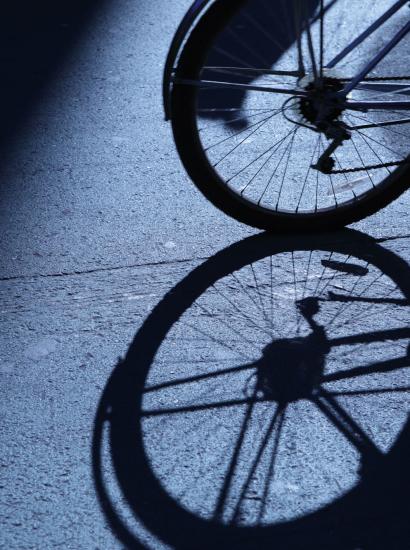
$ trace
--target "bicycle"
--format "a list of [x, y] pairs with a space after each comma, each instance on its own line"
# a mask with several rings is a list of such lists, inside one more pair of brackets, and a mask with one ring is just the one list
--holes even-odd
[[371, 215], [391, 202], [409, 188], [410, 78], [407, 68], [410, 24], [408, 0], [377, 2], [365, 0], [197, 0], [184, 18], [173, 40], [165, 66], [163, 86], [165, 118], [171, 121], [176, 146], [184, 166], [197, 188], [217, 207], [237, 220], [255, 227], [270, 230], [320, 230], [346, 225]]

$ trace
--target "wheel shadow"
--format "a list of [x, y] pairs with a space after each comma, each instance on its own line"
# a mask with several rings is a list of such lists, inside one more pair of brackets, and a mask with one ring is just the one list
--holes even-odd
[[[130, 516], [169, 546], [184, 549], [233, 548], [237, 549], [268, 548], [288, 549], [333, 548], [343, 550], [387, 548], [407, 548], [409, 534], [407, 492], [410, 481], [408, 467], [410, 456], [410, 423], [405, 421], [389, 449], [382, 452], [360, 420], [349, 412], [340, 400], [343, 395], [354, 394], [359, 401], [371, 395], [400, 393], [408, 397], [409, 387], [381, 386], [355, 391], [355, 381], [397, 372], [409, 366], [409, 323], [404, 320], [402, 327], [390, 328], [388, 315], [379, 321], [378, 330], [367, 329], [355, 334], [332, 335], [330, 321], [326, 326], [320, 320], [320, 309], [338, 302], [338, 307], [361, 302], [367, 323], [369, 307], [394, 307], [406, 311], [410, 298], [409, 264], [366, 236], [350, 229], [330, 236], [305, 236], [277, 238], [264, 234], [249, 238], [220, 252], [192, 272], [163, 298], [138, 331], [125, 357], [115, 368], [102, 395], [95, 420], [92, 454], [95, 485], [101, 506], [112, 530], [126, 548], [145, 548], [131, 522]], [[319, 280], [323, 292], [291, 301], [308, 328], [305, 334], [265, 340], [256, 359], [226, 369], [222, 363], [216, 372], [193, 373], [157, 383], [147, 382], [162, 344], [187, 311], [197, 302], [204, 311], [205, 307], [199, 299], [211, 289], [218, 288], [218, 282], [265, 257], [278, 258], [281, 253], [303, 250], [309, 257], [309, 270], [313, 251], [322, 250], [328, 254], [321, 264], [330, 276]], [[273, 503], [268, 496], [284, 424], [289, 422], [289, 404], [303, 401], [313, 403], [336, 431], [361, 456], [357, 482], [316, 510], [297, 515], [290, 520], [271, 523], [259, 521]], [[170, 489], [177, 470], [168, 469], [168, 483], [158, 472], [158, 460], [151, 455], [162, 452], [161, 433], [152, 445], [147, 435], [146, 419], [159, 417], [165, 422], [181, 415], [197, 414], [197, 454], [209, 470], [215, 469], [213, 448], [201, 439], [201, 425], [207, 422], [208, 414], [242, 406], [243, 414], [230, 451], [227, 468], [220, 468], [217, 498], [203, 496], [203, 506], [211, 509], [210, 516], [191, 508]], [[188, 391], [192, 399], [188, 404], [172, 399], [168, 408], [159, 401], [147, 408], [144, 399], [154, 392], [197, 387], [206, 382], [229, 375], [234, 371], [247, 374], [243, 392], [222, 397], [208, 389], [197, 401], [193, 388]], [[402, 355], [392, 358], [375, 357], [356, 368], [354, 358], [349, 357], [347, 368], [327, 371], [329, 348], [369, 344], [373, 342], [401, 342]], [[356, 281], [348, 297], [339, 289], [344, 277], [366, 277], [373, 268], [393, 281], [400, 292], [375, 296], [374, 285], [380, 285], [380, 275], [372, 288], [364, 284], [361, 291]], [[264, 470], [264, 489], [258, 497], [259, 520], [249, 522], [243, 499], [257, 470]], [[246, 445], [256, 408], [274, 403], [275, 409], [258, 440]], [[191, 467], [178, 482], [192, 487], [194, 492], [202, 473]], [[242, 476], [241, 488], [235, 504], [230, 503], [229, 496], [237, 476]], [[217, 348], [225, 333], [212, 332], [204, 348]], [[171, 434], [177, 441], [171, 454], [159, 459], [163, 462], [172, 459], [172, 453], [180, 460], [178, 443], [187, 433]], [[324, 384], [349, 380], [352, 387], [335, 391]], [[253, 454], [245, 465], [243, 457], [250, 448]], [[289, 466], [282, 466], [281, 477], [290, 473]], [[198, 323], [195, 328], [199, 343], [202, 328]], [[280, 287], [282, 281], [274, 279], [273, 291]], [[261, 462], [269, 446], [269, 461]], [[337, 253], [348, 258], [343, 262], [337, 261]], [[125, 504], [128, 520], [120, 509]], [[227, 317], [219, 323], [233, 324]], [[169, 368], [165, 360], [159, 369]]]

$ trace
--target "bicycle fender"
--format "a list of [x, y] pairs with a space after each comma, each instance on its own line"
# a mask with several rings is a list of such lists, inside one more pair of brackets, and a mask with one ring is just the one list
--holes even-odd
[[173, 38], [167, 57], [164, 69], [163, 78], [163, 87], [162, 91], [163, 95], [163, 101], [165, 116], [165, 120], [170, 120], [172, 116], [171, 109], [171, 103], [170, 98], [172, 87], [172, 73], [179, 53], [182, 45], [193, 23], [197, 18], [213, 0], [196, 0], [191, 6], [181, 22]]

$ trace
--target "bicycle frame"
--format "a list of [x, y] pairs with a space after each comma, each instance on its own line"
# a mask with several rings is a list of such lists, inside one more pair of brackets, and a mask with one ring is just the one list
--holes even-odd
[[[348, 84], [340, 93], [342, 97], [346, 98], [349, 92], [353, 90], [368, 74], [410, 31], [410, 20], [390, 41]], [[409, 1], [407, 0], [399, 0], [395, 5], [382, 16], [340, 54], [333, 61], [328, 64], [328, 67], [333, 67], [340, 60], [344, 57], [366, 38], [369, 36], [403, 6]], [[388, 102], [387, 107], [385, 103], [383, 109], [402, 109], [410, 108], [410, 102], [392, 102]], [[380, 107], [380, 103], [376, 102], [366, 102], [367, 108], [376, 108]], [[405, 106], [399, 106], [403, 104]]]
[[[192, 25], [195, 21], [214, 0], [197, 0], [188, 11], [177, 30], [171, 45], [164, 70], [163, 91], [163, 98], [165, 114], [165, 120], [169, 120], [172, 116], [170, 103], [170, 97], [173, 83], [183, 84], [200, 87], [214, 87], [250, 90], [271, 93], [281, 93], [296, 96], [303, 96], [304, 92], [300, 90], [283, 89], [264, 86], [255, 86], [251, 84], [244, 84], [216, 81], [182, 79], [174, 76], [174, 70], [178, 55]], [[346, 85], [339, 93], [339, 97], [346, 99], [345, 108], [364, 111], [372, 109], [397, 110], [410, 110], [410, 101], [348, 101], [348, 94], [362, 82], [373, 68], [410, 32], [410, 20], [366, 65], [358, 74], [353, 76]], [[327, 64], [325, 68], [332, 68], [379, 28], [406, 4], [408, 4], [410, 0], [399, 0]], [[410, 88], [408, 84], [396, 84], [393, 93], [408, 91], [410, 96]], [[376, 91], [385, 91], [384, 85], [369, 82], [365, 85]], [[338, 0], [331, 0], [325, 8], [326, 12]], [[270, 71], [273, 75], [276, 71]]]

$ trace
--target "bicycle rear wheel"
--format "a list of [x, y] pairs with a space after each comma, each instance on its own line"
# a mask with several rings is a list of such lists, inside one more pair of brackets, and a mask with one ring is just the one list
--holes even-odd
[[[388, 101], [409, 101], [410, 77], [406, 76], [406, 54], [409, 44], [409, 35], [405, 36], [373, 70], [362, 79], [343, 102], [334, 101], [335, 96], [406, 24], [408, 17], [403, 7], [397, 10], [370, 35], [345, 55], [339, 56], [356, 36], [360, 35], [392, 6], [392, 2], [340, 1], [227, 0], [213, 4], [192, 31], [185, 45], [176, 68], [172, 94], [172, 125], [177, 149], [187, 171], [198, 188], [215, 206], [240, 221], [259, 228], [281, 230], [327, 229], [352, 223], [377, 211], [399, 196], [409, 185], [409, 166], [410, 108], [382, 106]], [[348, 132], [328, 161], [319, 166], [325, 152], [334, 139], [332, 133]], [[379, 107], [364, 112], [353, 105], [359, 102], [379, 102]]]

